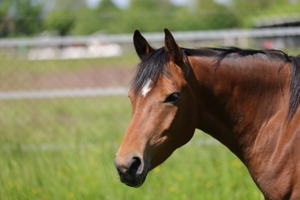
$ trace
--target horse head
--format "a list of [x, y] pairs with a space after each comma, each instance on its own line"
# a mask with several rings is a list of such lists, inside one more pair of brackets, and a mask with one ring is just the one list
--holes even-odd
[[136, 75], [133, 80], [131, 88], [128, 95], [132, 104], [132, 118], [121, 145], [116, 154], [115, 161], [115, 166], [122, 182], [129, 186], [138, 187], [142, 185], [146, 178], [148, 172], [166, 160], [176, 149], [185, 144], [192, 138], [196, 127], [197, 115], [197, 106], [193, 91], [193, 87], [195, 87], [193, 74], [189, 65], [188, 58], [175, 41], [171, 33], [165, 28], [165, 46], [156, 50], [149, 45], [145, 38], [141, 35], [139, 31], [135, 31], [134, 36], [134, 44], [137, 54], [141, 61], [138, 65]]

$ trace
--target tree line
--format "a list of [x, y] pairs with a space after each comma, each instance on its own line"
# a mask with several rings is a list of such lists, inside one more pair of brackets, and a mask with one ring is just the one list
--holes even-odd
[[108, 33], [131, 33], [136, 29], [145, 32], [152, 32], [161, 31], [166, 27], [173, 31], [198, 30], [203, 30], [253, 27], [253, 18], [270, 15], [298, 13], [300, 9], [300, 2], [297, 0], [253, 0], [249, 1], [245, 0], [232, 0], [222, 1], [200, 0], [187, 0], [185, 5], [176, 5], [169, 0], [131, 0], [130, 5], [126, 8], [119, 8], [110, 0], [101, 0], [98, 6], [91, 8], [87, 7], [84, 0], [74, 0], [54, 1], [56, 4], [49, 6], [49, 2], [53, 1], [42, 0], [0, 0], [0, 37], [15, 37], [34, 36], [46, 31], [56, 35], [87, 35], [99, 32]]

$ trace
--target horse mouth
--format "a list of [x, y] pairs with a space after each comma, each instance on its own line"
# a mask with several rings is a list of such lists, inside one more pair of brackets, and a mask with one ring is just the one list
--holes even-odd
[[133, 175], [127, 172], [124, 173], [120, 174], [119, 173], [120, 179], [120, 181], [130, 187], [134, 187], [137, 188], [139, 187], [145, 182], [148, 172], [145, 172], [141, 174], [137, 175]]

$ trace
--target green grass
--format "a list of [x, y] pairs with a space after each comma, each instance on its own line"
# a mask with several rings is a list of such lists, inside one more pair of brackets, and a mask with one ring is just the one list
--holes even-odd
[[182, 200], [201, 199], [263, 199], [242, 163], [224, 147], [218, 143], [204, 143], [200, 141], [214, 141], [210, 137], [198, 130], [191, 142], [179, 149], [163, 164], [150, 172], [144, 185], [139, 188], [131, 188], [121, 184], [113, 165], [114, 155], [118, 148], [131, 116], [131, 108], [129, 100], [125, 97], [101, 97], [97, 98], [68, 98], [64, 99], [0, 101], [0, 200], [17, 199], [81, 199], [128, 199], [132, 200], [139, 199], [147, 200], [164, 199], [178, 199]]
[[37, 73], [49, 73], [73, 70], [74, 71], [82, 69], [94, 67], [101, 68], [106, 68], [135, 67], [132, 65], [136, 65], [138, 61], [138, 57], [134, 51], [129, 51], [122, 54], [122, 56], [116, 57], [99, 58], [91, 59], [81, 59], [59, 60], [37, 60], [35, 61], [27, 60], [27, 58], [21, 56], [17, 56], [13, 54], [11, 55], [0, 55], [0, 69], [2, 74], [11, 72], [12, 70], [24, 73], [32, 72]]

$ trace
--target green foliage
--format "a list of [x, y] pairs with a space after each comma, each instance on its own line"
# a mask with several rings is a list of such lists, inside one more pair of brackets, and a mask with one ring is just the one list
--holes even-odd
[[111, 0], [102, 0], [96, 9], [96, 12], [109, 13], [116, 13], [120, 11]]
[[73, 27], [75, 22], [75, 18], [73, 15], [73, 13], [67, 10], [68, 11], [61, 12], [63, 11], [54, 11], [50, 13], [47, 15], [44, 23], [47, 30], [51, 30], [59, 32], [58, 33], [58, 35], [65, 36], [63, 35], [68, 35]]
[[[173, 31], [196, 30], [203, 30], [220, 29], [235, 28], [248, 27], [252, 25], [252, 19], [257, 16], [257, 11], [260, 10], [265, 9], [265, 5], [276, 5], [271, 1], [264, 1], [244, 2], [240, 0], [232, 1], [232, 3], [228, 5], [219, 4], [214, 1], [192, 1], [195, 3], [182, 6], [176, 6], [172, 4], [167, 0], [162, 1], [154, 0], [156, 1], [148, 0], [144, 1], [132, 0], [129, 8], [123, 10], [117, 9], [112, 3], [108, 4], [109, 0], [106, 0], [106, 5], [102, 3], [94, 14], [89, 10], [85, 11], [89, 14], [89, 19], [94, 20], [92, 23], [86, 24], [79, 17], [76, 27], [72, 33], [75, 34], [89, 34], [100, 30], [107, 33], [132, 33], [136, 28], [144, 32], [157, 32], [166, 27], [170, 28]], [[107, 5], [109, 5], [109, 10]]]
[[[199, 0], [187, 1], [186, 5], [177, 6], [172, 4], [170, 0], [131, 0], [129, 7], [120, 9], [114, 4], [112, 0], [102, 0], [97, 8], [90, 8], [86, 7], [83, 0], [67, 0], [57, 2], [52, 11], [42, 16], [43, 4], [34, 4], [32, 0], [2, 0], [0, 3], [0, 37], [14, 36], [33, 35], [45, 30], [55, 31], [60, 35], [89, 35], [97, 32], [112, 33], [131, 33], [136, 29], [146, 32], [161, 32], [166, 26], [173, 31], [198, 30], [206, 30], [236, 28], [251, 28], [255, 18], [260, 17], [275, 16], [279, 14], [288, 14], [297, 13], [300, 8], [300, 1], [273, 0], [255, 0], [251, 1], [241, 0], [233, 0], [226, 4], [215, 3], [217, 1]], [[11, 10], [16, 10], [15, 14], [10, 14]]]
[[[205, 11], [205, 7], [198, 10], [191, 9], [185, 6], [179, 7], [172, 5], [168, 0], [160, 1], [154, 1], [148, 0], [146, 1], [132, 0], [129, 8], [121, 13], [115, 13], [114, 18], [120, 19], [114, 23], [113, 26], [119, 28], [114, 30], [112, 26], [108, 26], [105, 30], [109, 32], [115, 32], [115, 31], [131, 33], [133, 30], [138, 29], [144, 32], [154, 32], [160, 31], [164, 28], [167, 27], [174, 31], [191, 30], [200, 30], [215, 29], [235, 27], [239, 26], [239, 22], [236, 16], [231, 13], [231, 11], [224, 6], [218, 5], [214, 3], [212, 4], [213, 10]], [[123, 24], [122, 28], [118, 27]], [[112, 24], [111, 22], [106, 24]], [[202, 9], [204, 12], [201, 12]], [[225, 18], [226, 22], [224, 23]]]
[[2, 2], [0, 2], [3, 6], [0, 10], [0, 19], [1, 17], [0, 26], [0, 36], [4, 37], [11, 36], [23, 36], [32, 35], [39, 32], [43, 30], [42, 16], [42, 6], [39, 4], [35, 4], [30, 0], [5, 0]]
[[160, 11], [172, 11], [172, 10], [174, 7], [169, 0], [142, 0], [144, 1], [136, 0], [131, 0], [130, 3], [129, 11], [137, 12], [141, 13], [148, 12], [148, 13]]
[[31, 35], [41, 30], [42, 23], [41, 14], [41, 6], [37, 5], [32, 5], [32, 4], [30, 0], [18, 0], [17, 2], [16, 0], [17, 9], [17, 13], [15, 21], [15, 34], [26, 35]]
[[255, 25], [253, 23], [255, 19], [278, 17], [280, 17], [284, 15], [286, 16], [290, 16], [294, 14], [298, 14], [300, 9], [300, 1], [296, 1], [290, 0], [292, 1], [280, 0], [263, 0], [265, 1], [257, 0], [248, 1], [244, 0], [232, 0], [233, 4], [232, 6], [235, 10], [236, 13], [239, 14], [239, 18], [241, 23], [241, 27], [250, 28], [251, 28]]
[[8, 35], [8, 30], [9, 32], [7, 25], [6, 19], [5, 19], [8, 13], [10, 2], [10, 0], [2, 0], [4, 1], [0, 1], [0, 37], [2, 37]]
[[102, 0], [98, 7], [95, 9], [89, 9], [87, 8], [81, 9], [77, 15], [78, 16], [76, 19], [76, 24], [72, 32], [73, 34], [78, 35], [85, 35], [90, 34], [101, 31], [102, 32], [119, 32], [116, 30], [122, 30], [122, 15], [123, 11], [118, 8], [109, 0]]

